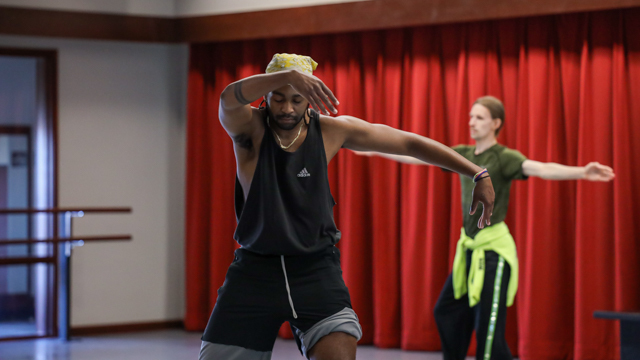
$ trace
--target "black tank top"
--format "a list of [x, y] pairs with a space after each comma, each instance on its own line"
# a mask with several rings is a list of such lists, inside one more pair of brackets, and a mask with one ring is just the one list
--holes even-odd
[[272, 132], [264, 119], [265, 130], [260, 149], [259, 157], [245, 204], [243, 190], [236, 176], [235, 190], [235, 209], [238, 222], [234, 238], [243, 248], [256, 253], [270, 255], [300, 255], [318, 252], [337, 243], [341, 235], [335, 224], [333, 216], [333, 207], [335, 203], [330, 191], [327, 172], [327, 162], [318, 114], [314, 111], [310, 111], [311, 116], [306, 137], [302, 145], [293, 153], [284, 151], [277, 143]]

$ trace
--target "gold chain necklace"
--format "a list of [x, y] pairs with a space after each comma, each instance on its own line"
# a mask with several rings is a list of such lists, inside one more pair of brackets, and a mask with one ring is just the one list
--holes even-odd
[[301, 133], [302, 128], [304, 124], [304, 119], [301, 120], [301, 124], [297, 135], [293, 140], [288, 146], [284, 146], [280, 138], [273, 128], [271, 128], [270, 123], [270, 119], [268, 115], [267, 118], [267, 122], [270, 129], [272, 130], [278, 141], [280, 146], [283, 150], [287, 150], [288, 149], [296, 142], [299, 137]]

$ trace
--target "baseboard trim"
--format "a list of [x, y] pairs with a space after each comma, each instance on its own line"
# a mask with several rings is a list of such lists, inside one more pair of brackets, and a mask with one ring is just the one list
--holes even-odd
[[184, 329], [184, 324], [183, 320], [169, 320], [167, 321], [150, 322], [140, 323], [127, 323], [123, 324], [99, 325], [72, 327], [70, 331], [71, 336], [81, 336], [94, 335], [109, 334], [122, 333], [141, 332], [161, 330], [172, 329]]

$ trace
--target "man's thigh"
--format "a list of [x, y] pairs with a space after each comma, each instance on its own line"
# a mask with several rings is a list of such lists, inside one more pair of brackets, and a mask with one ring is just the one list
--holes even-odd
[[265, 353], [271, 352], [280, 326], [285, 320], [288, 305], [286, 292], [284, 288], [284, 280], [280, 272], [279, 263], [270, 259], [265, 259], [237, 252], [238, 256], [228, 269], [224, 284], [218, 291], [218, 298], [202, 338], [203, 342], [201, 354], [227, 352], [235, 353], [239, 349], [243, 349]]
[[353, 336], [342, 332], [334, 332], [321, 338], [310, 350], [308, 354], [310, 360], [355, 360], [356, 358], [357, 339]]
[[310, 357], [310, 349], [314, 348], [321, 340], [341, 339], [343, 335], [347, 335], [349, 339], [354, 339], [353, 344], [362, 336], [362, 330], [357, 316], [351, 305], [349, 293], [343, 279], [340, 264], [340, 251], [336, 248], [330, 248], [321, 254], [307, 258], [302, 265], [298, 266], [298, 261], [292, 258], [289, 262], [293, 271], [290, 279], [292, 300], [298, 317], [288, 319], [299, 347], [304, 356]]

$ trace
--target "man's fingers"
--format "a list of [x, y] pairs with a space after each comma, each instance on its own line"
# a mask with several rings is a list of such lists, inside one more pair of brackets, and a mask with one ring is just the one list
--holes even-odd
[[329, 103], [323, 93], [321, 93], [316, 95], [316, 99], [318, 103], [322, 108], [324, 114], [326, 115], [330, 115], [330, 113], [328, 109]]
[[340, 104], [338, 100], [334, 95], [332, 91], [323, 83], [321, 83], [323, 91], [328, 97], [331, 103], [332, 112], [337, 113], [337, 109], [334, 107]]
[[[327, 96], [324, 92], [319, 92], [320, 97], [325, 106], [325, 109], [329, 109], [334, 113], [336, 113], [337, 112], [329, 100]], [[326, 115], [330, 115], [328, 111], [327, 110]]]
[[483, 201], [482, 203], [483, 207], [481, 216], [479, 220], [480, 225], [478, 227], [481, 229], [485, 227], [485, 225], [490, 225], [488, 208], [486, 204]]
[[493, 210], [493, 204], [491, 204], [487, 205], [483, 203], [484, 206], [483, 215], [484, 218], [485, 216], [487, 225], [491, 225], [491, 218]]
[[313, 96], [308, 96], [307, 100], [308, 100], [313, 109], [319, 112], [320, 112], [320, 109], [319, 109], [317, 104]]
[[322, 114], [329, 115], [329, 113], [326, 108], [325, 105], [320, 97], [316, 94], [314, 94], [314, 99], [320, 108]]
[[615, 175], [612, 168], [606, 166], [602, 166], [599, 170], [600, 170], [598, 176], [600, 177], [596, 180], [603, 181], [609, 181], [615, 177]]
[[478, 204], [478, 200], [474, 200], [471, 206], [469, 214], [472, 215], [474, 215], [477, 209]]

